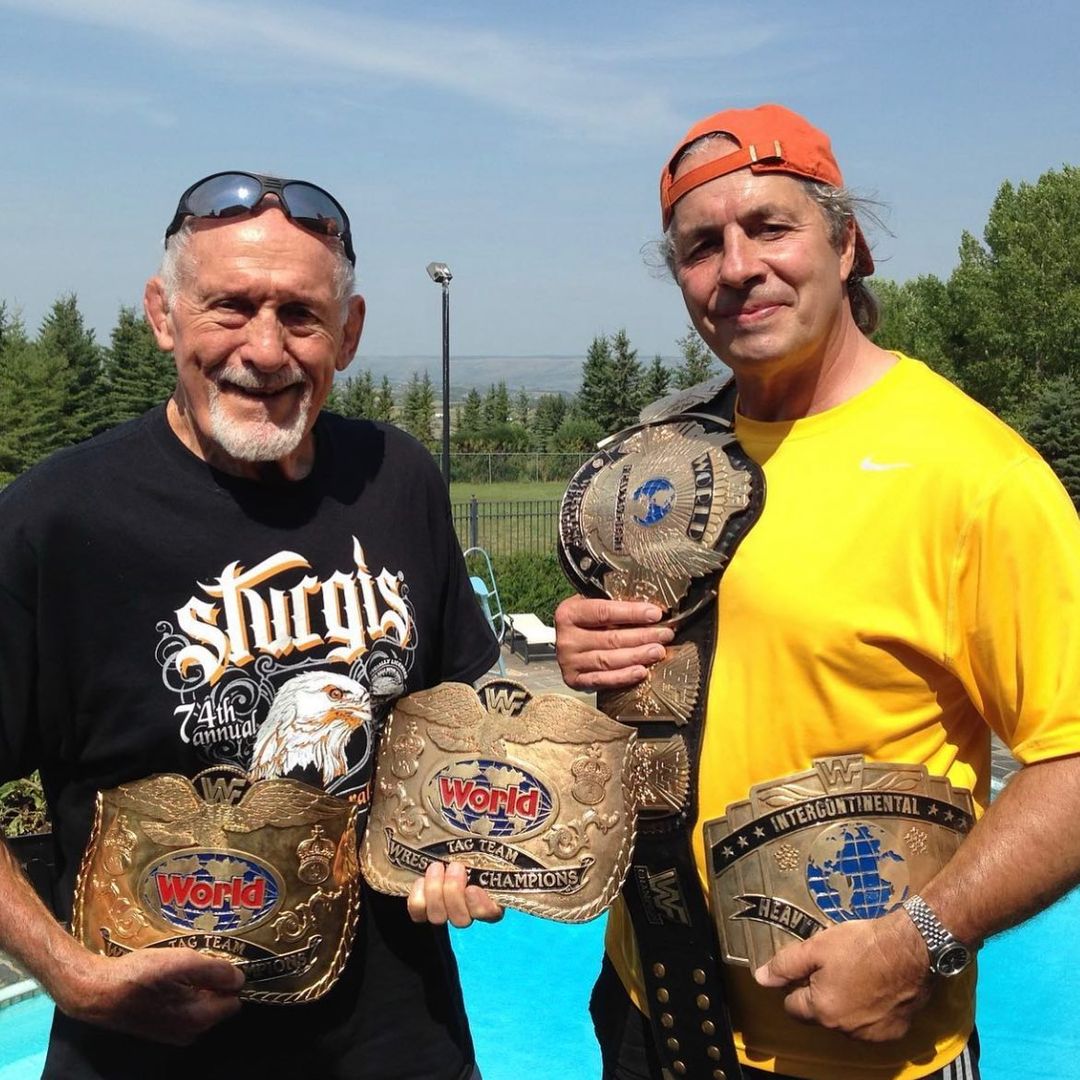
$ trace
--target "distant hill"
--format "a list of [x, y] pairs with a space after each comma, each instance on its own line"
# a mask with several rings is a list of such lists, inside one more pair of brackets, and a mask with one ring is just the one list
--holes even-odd
[[[471, 387], [485, 392], [494, 382], [505, 381], [509, 390], [515, 393], [523, 388], [531, 394], [550, 393], [575, 394], [580, 386], [583, 356], [472, 356], [451, 354], [451, 395], [453, 400], [461, 400]], [[437, 389], [441, 388], [442, 362], [440, 355], [399, 356], [381, 356], [360, 354], [344, 375], [355, 374], [365, 369], [370, 370], [377, 385], [386, 374], [394, 387], [407, 384], [414, 372], [421, 374], [426, 370]]]

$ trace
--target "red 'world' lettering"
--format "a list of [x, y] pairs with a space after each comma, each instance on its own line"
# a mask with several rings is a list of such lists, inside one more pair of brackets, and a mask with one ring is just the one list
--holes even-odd
[[209, 882], [190, 875], [174, 874], [157, 874], [155, 878], [161, 903], [165, 905], [189, 905], [202, 909], [221, 909], [234, 910], [240, 908], [259, 910], [265, 905], [266, 881], [262, 877], [245, 884], [243, 878], [235, 877], [229, 882]]
[[467, 809], [479, 814], [497, 814], [501, 811], [507, 815], [534, 818], [539, 810], [540, 790], [535, 787], [527, 793], [522, 793], [516, 784], [506, 788], [490, 787], [474, 780], [455, 777], [439, 777], [440, 796], [444, 807], [460, 810]]

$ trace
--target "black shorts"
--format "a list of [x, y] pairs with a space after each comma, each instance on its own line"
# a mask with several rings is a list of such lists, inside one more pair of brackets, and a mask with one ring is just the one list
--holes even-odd
[[[600, 975], [594, 987], [590, 1003], [590, 1011], [602, 1057], [602, 1080], [660, 1080], [662, 1074], [648, 1019], [632, 1002], [609, 959], [605, 955]], [[962, 1054], [948, 1065], [928, 1076], [924, 1080], [980, 1080], [977, 1035], [974, 1031]], [[796, 1078], [743, 1066], [744, 1080], [800, 1080]]]

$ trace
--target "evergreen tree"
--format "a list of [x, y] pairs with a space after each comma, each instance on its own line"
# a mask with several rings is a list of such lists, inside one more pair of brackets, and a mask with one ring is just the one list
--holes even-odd
[[687, 324], [687, 334], [676, 342], [682, 356], [682, 362], [676, 367], [674, 375], [676, 388], [683, 389], [692, 386], [711, 377], [716, 373], [715, 358], [692, 324]]
[[632, 348], [625, 329], [620, 329], [611, 340], [612, 361], [609, 404], [606, 415], [597, 419], [611, 431], [615, 431], [636, 421], [641, 408], [645, 402], [642, 367], [637, 358], [637, 350]]
[[68, 388], [69, 373], [65, 360], [57, 354], [9, 331], [0, 358], [0, 484], [4, 484], [38, 461], [69, 443], [67, 417], [70, 400]]
[[605, 421], [609, 414], [609, 405], [612, 395], [612, 357], [610, 340], [604, 335], [596, 336], [588, 348], [582, 368], [582, 383], [576, 398], [574, 410], [578, 417], [594, 420], [607, 432], [615, 429], [605, 426]]
[[657, 354], [643, 376], [643, 398], [646, 403], [655, 401], [669, 393], [672, 375], [669, 369], [665, 366], [661, 356]]
[[348, 377], [339, 384], [339, 398], [336, 411], [345, 417], [373, 419], [377, 406], [377, 394], [370, 370], [364, 370], [360, 375]]
[[39, 333], [38, 346], [54, 359], [68, 399], [64, 420], [64, 427], [68, 442], [76, 442], [107, 428], [111, 420], [104, 392], [101, 350], [95, 342], [93, 331], [86, 327], [74, 294], [67, 294], [56, 301], [43, 320]]
[[484, 427], [488, 427], [509, 422], [511, 418], [511, 406], [509, 393], [505, 381], [501, 381], [497, 384], [492, 384], [482, 403], [482, 418]]
[[401, 423], [403, 427], [430, 448], [434, 446], [434, 438], [433, 434], [435, 417], [434, 394], [429, 374], [425, 371], [422, 378], [418, 373], [414, 372], [406, 388], [402, 410]]
[[1032, 416], [1025, 433], [1030, 441], [1052, 467], [1070, 495], [1075, 505], [1080, 509], [1080, 382], [1074, 377], [1059, 375], [1046, 382], [1038, 392], [1033, 403]]
[[462, 442], [474, 442], [479, 439], [484, 425], [481, 394], [473, 387], [468, 391], [460, 413], [457, 433]]
[[526, 390], [522, 387], [517, 395], [514, 402], [512, 413], [512, 420], [528, 431], [531, 409], [529, 396]]
[[604, 431], [610, 433], [634, 421], [643, 403], [643, 389], [641, 365], [625, 331], [620, 329], [612, 338], [602, 335], [595, 337], [589, 347], [582, 368], [582, 381], [575, 405], [576, 416], [593, 421]]
[[395, 405], [392, 387], [388, 376], [384, 375], [375, 398], [375, 404], [372, 419], [390, 423], [394, 420]]
[[540, 449], [550, 449], [549, 445], [550, 439], [566, 418], [568, 411], [568, 406], [563, 394], [545, 394], [538, 399], [532, 420], [531, 433], [534, 445]]
[[167, 399], [175, 388], [176, 376], [171, 354], [165, 354], [158, 348], [152, 329], [144, 316], [131, 307], [122, 306], [111, 334], [110, 345], [104, 355], [102, 384], [105, 394], [107, 422], [114, 424], [133, 418]]

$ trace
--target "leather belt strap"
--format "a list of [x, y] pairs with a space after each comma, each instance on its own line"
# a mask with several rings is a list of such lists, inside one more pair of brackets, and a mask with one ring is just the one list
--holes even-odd
[[[640, 740], [681, 738], [685, 742], [689, 764], [689, 789], [680, 809], [669, 813], [641, 811], [633, 858], [622, 893], [631, 918], [640, 955], [654, 1041], [666, 1074], [720, 1080], [741, 1080], [742, 1072], [734, 1045], [722, 979], [716, 934], [693, 859], [690, 835], [696, 815], [696, 783], [704, 725], [705, 693], [700, 694], [688, 724], [662, 718], [634, 724]], [[695, 644], [705, 661], [705, 687], [715, 639], [715, 611], [710, 603], [680, 626], [678, 641]]]

